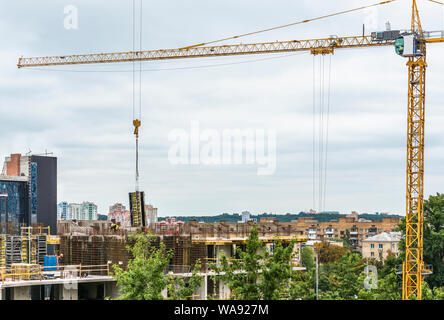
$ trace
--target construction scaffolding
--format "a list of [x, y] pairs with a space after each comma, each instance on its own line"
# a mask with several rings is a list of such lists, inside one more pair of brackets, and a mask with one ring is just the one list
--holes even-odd
[[12, 265], [22, 263], [43, 265], [44, 257], [47, 253], [47, 238], [49, 234], [49, 227], [36, 226], [34, 227], [21, 227], [21, 235], [0, 234], [0, 268], [11, 268]]
[[60, 239], [60, 245], [59, 250], [63, 255], [63, 259], [62, 263], [66, 265], [105, 265], [110, 262], [114, 264], [120, 264], [126, 267], [130, 256], [125, 246], [129, 245], [128, 236], [131, 232], [141, 231], [141, 229], [135, 228], [120, 228], [116, 231], [111, 228], [112, 222], [108, 221], [58, 221], [58, 231]]
[[[253, 227], [253, 223], [200, 223], [193, 221], [188, 223], [167, 225], [150, 225], [148, 229], [132, 227], [122, 227], [117, 230], [111, 229], [112, 221], [58, 221], [58, 227], [60, 242], [60, 251], [64, 256], [62, 264], [73, 265], [90, 265], [119, 264], [125, 269], [131, 256], [126, 247], [131, 244], [128, 237], [131, 233], [142, 232], [154, 234], [157, 238], [153, 245], [157, 246], [163, 241], [166, 250], [172, 250], [173, 256], [167, 271], [175, 273], [189, 273], [198, 260], [202, 265], [202, 271], [207, 269], [209, 246], [220, 245], [244, 245]], [[296, 230], [291, 224], [283, 224], [276, 221], [269, 221], [257, 223], [259, 238], [265, 243], [270, 243], [279, 240], [285, 242], [295, 240], [300, 243], [308, 240], [301, 232]]]

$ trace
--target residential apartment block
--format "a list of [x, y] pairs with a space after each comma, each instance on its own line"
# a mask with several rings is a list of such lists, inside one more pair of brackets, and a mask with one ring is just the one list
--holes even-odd
[[98, 213], [97, 206], [92, 202], [84, 202], [80, 204], [76, 203], [68, 203], [64, 201], [58, 204], [57, 209], [57, 220], [98, 220]]
[[130, 227], [131, 225], [130, 211], [125, 209], [127, 208], [126, 207], [120, 203], [115, 203], [115, 204], [109, 207], [109, 212], [107, 218], [108, 222], [114, 220], [115, 223], [120, 224], [120, 226], [125, 227]]
[[397, 256], [399, 252], [399, 245], [401, 234], [397, 232], [388, 233], [384, 231], [383, 233], [373, 236], [363, 240], [362, 245], [362, 254], [363, 258], [372, 258], [380, 260], [385, 260], [390, 253], [394, 254]]
[[353, 249], [361, 250], [363, 241], [368, 238], [381, 233], [386, 232], [388, 233], [397, 231], [398, 224], [400, 223], [400, 217], [383, 217], [381, 221], [372, 221], [358, 218], [356, 213], [356, 216], [352, 216], [342, 217], [335, 221], [323, 222], [319, 222], [311, 218], [300, 218], [296, 221], [290, 223], [294, 229], [300, 231], [311, 240], [315, 241], [344, 239], [348, 233]]
[[158, 218], [157, 211], [158, 213], [158, 208], [153, 207], [152, 205], [148, 204], [149, 205], [145, 205], [145, 209], [146, 225], [148, 226], [152, 224], [155, 224], [158, 220], [157, 216]]

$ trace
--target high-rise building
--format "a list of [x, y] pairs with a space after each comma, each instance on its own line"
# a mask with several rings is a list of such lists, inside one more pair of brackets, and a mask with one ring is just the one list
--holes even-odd
[[84, 202], [80, 204], [74, 203], [62, 202], [58, 204], [58, 220], [98, 220], [98, 214], [97, 205], [91, 202]]
[[25, 225], [29, 225], [29, 194], [27, 180], [25, 177], [16, 177], [0, 176], [0, 234], [20, 234], [20, 226]]
[[131, 224], [130, 211], [125, 209], [127, 208], [122, 204], [120, 203], [115, 203], [115, 204], [109, 207], [109, 212], [107, 216], [107, 220], [114, 221], [122, 226], [128, 227], [132, 225]]
[[97, 220], [98, 218], [98, 216], [97, 205], [91, 202], [83, 202], [82, 205], [82, 218], [84, 218], [80, 220]]
[[82, 204], [72, 203], [70, 203], [69, 206], [70, 206], [71, 218], [73, 220], [83, 220], [82, 217]]
[[123, 204], [119, 203], [115, 203], [115, 204], [109, 207], [109, 213], [118, 212], [122, 212], [126, 211], [126, 208]]
[[20, 154], [12, 154], [5, 158], [2, 174], [0, 179], [6, 180], [7, 178], [19, 181], [25, 181], [28, 193], [27, 200], [27, 218], [22, 219], [27, 225], [38, 224], [45, 226], [49, 226], [52, 234], [56, 234], [57, 208], [57, 157], [30, 155], [23, 156]]
[[122, 212], [118, 211], [110, 212], [107, 216], [107, 220], [111, 221], [114, 220], [116, 224], [117, 223], [119, 224], [123, 227], [130, 227], [131, 225], [130, 211], [127, 210]]
[[57, 209], [57, 220], [71, 220], [71, 208], [70, 204], [67, 203], [69, 202], [62, 202], [58, 204]]
[[158, 208], [153, 207], [150, 203], [149, 205], [145, 205], [145, 209], [146, 225], [148, 226], [156, 223], [158, 219], [157, 218], [157, 214]]

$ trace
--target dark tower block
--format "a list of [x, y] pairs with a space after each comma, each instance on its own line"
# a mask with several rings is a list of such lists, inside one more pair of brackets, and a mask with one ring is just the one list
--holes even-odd
[[29, 206], [30, 220], [31, 224], [37, 223], [50, 227], [51, 234], [56, 234], [57, 220], [57, 157], [39, 156], [33, 156], [35, 155], [29, 157], [29, 178], [30, 202]]

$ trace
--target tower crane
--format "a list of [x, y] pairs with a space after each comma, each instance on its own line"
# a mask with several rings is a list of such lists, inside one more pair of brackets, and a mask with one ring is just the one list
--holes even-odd
[[[334, 54], [335, 50], [346, 48], [356, 48], [394, 46], [397, 54], [408, 59], [408, 93], [406, 190], [406, 205], [405, 258], [403, 264], [403, 272], [402, 299], [407, 300], [413, 297], [421, 299], [422, 276], [425, 271], [423, 256], [423, 209], [424, 163], [425, 96], [426, 56], [426, 45], [430, 43], [444, 43], [444, 36], [442, 32], [426, 32], [422, 28], [416, 0], [412, 0], [411, 25], [408, 31], [393, 31], [375, 32], [370, 35], [350, 36], [342, 37], [334, 36], [320, 39], [298, 40], [211, 46], [207, 45], [216, 41], [175, 49], [166, 49], [142, 51], [119, 52], [75, 55], [20, 58], [18, 62], [18, 68], [88, 64], [132, 62], [211, 57], [306, 51], [314, 55], [321, 55]], [[139, 122], [134, 122], [135, 129], [134, 134], [138, 134]], [[397, 0], [381, 2], [371, 6], [386, 4]], [[428, 0], [442, 5], [438, 0]], [[219, 40], [235, 39], [240, 36]], [[305, 20], [298, 23], [304, 23], [311, 20]]]

